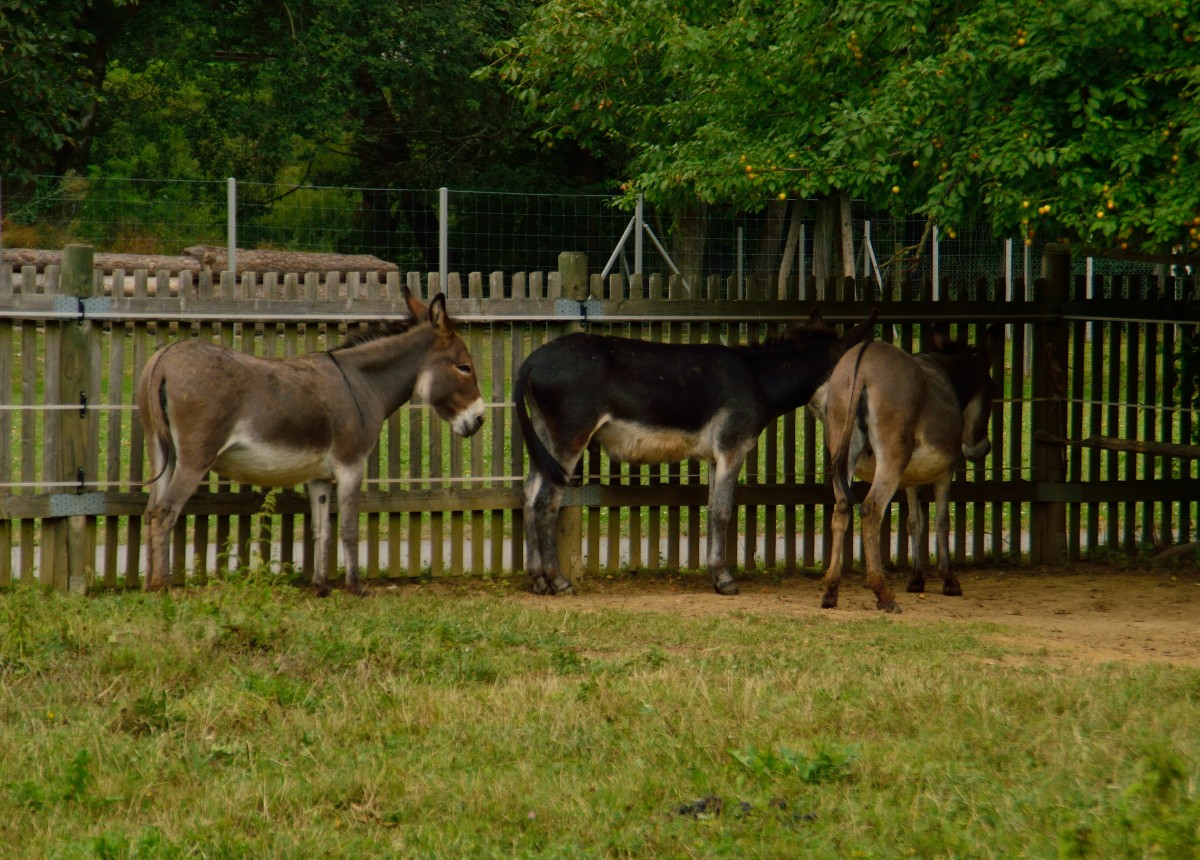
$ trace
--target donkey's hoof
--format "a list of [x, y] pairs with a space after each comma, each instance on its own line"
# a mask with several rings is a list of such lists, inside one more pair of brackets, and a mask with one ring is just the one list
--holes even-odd
[[901, 614], [901, 609], [894, 599], [890, 598], [885, 599], [880, 599], [877, 603], [877, 609], [896, 614]]
[[327, 584], [322, 586], [314, 586], [314, 593], [317, 598], [328, 598], [331, 594], [331, 587]]
[[919, 575], [913, 575], [909, 580], [906, 589], [908, 593], [923, 593], [925, 590], [925, 580], [923, 576]]
[[833, 609], [837, 607], [839, 594], [837, 590], [835, 589], [826, 592], [823, 596], [821, 604], [821, 608], [826, 609]]
[[962, 596], [962, 591], [961, 586], [958, 580], [954, 578], [948, 578], [944, 580], [943, 589], [943, 594], [946, 596]]
[[550, 589], [549, 585], [543, 575], [531, 576], [531, 590], [533, 594], [542, 595], [549, 593]]
[[732, 596], [740, 594], [740, 590], [735, 579], [731, 576], [727, 576], [714, 583], [714, 588], [717, 593], [726, 596]]
[[552, 593], [555, 595], [565, 595], [572, 596], [576, 593], [572, 583], [560, 574], [555, 579], [552, 585]]

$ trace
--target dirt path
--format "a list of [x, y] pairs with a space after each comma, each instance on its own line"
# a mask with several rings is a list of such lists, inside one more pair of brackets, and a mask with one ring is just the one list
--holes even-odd
[[[940, 592], [941, 582], [931, 578], [925, 597], [903, 593], [904, 578], [892, 575], [903, 612], [893, 617], [896, 623], [921, 624], [933, 622], [993, 622], [1006, 628], [992, 638], [1022, 651], [1041, 652], [1070, 663], [1093, 664], [1112, 661], [1159, 662], [1200, 667], [1200, 567], [1180, 566], [1162, 570], [1147, 566], [1143, 571], [1099, 565], [1076, 565], [1026, 570], [978, 568], [962, 572], [963, 598], [945, 598]], [[549, 609], [567, 600], [582, 606], [607, 607], [690, 616], [746, 612], [787, 616], [823, 615], [828, 618], [852, 620], [878, 616], [872, 593], [864, 588], [861, 572], [844, 577], [840, 605], [835, 611], [819, 609], [822, 587], [819, 580], [793, 575], [774, 583], [761, 576], [743, 583], [742, 594], [734, 598], [716, 596], [699, 575], [682, 578], [661, 575], [581, 580], [578, 597], [549, 599], [518, 592], [512, 599]]]

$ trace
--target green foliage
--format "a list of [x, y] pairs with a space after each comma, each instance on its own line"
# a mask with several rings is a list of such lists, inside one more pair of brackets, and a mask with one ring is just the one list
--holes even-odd
[[832, 748], [821, 748], [811, 757], [787, 747], [780, 747], [777, 751], [752, 747], [729, 750], [729, 755], [751, 775], [762, 782], [778, 776], [792, 776], [807, 784], [817, 784], [841, 781], [850, 777], [851, 767], [858, 754], [857, 746], [842, 749]]
[[215, 180], [235, 175], [242, 182], [432, 188], [452, 183], [465, 188], [487, 176], [541, 175], [545, 172], [527, 143], [527, 121], [509, 107], [510, 99], [496, 82], [472, 76], [493, 40], [512, 32], [528, 8], [521, 0], [439, 0], [417, 4], [364, 0], [350, 4], [328, 0], [305, 0], [286, 9], [262, 0], [234, 0], [219, 7], [193, 0], [174, 0], [140, 7], [114, 48], [105, 83], [106, 105], [92, 160], [106, 174]]
[[61, 773], [46, 784], [29, 780], [8, 785], [14, 799], [20, 804], [30, 809], [40, 811], [55, 803], [81, 803], [87, 800], [90, 792], [96, 781], [91, 769], [94, 759], [86, 749], [80, 749], [66, 765]]
[[1174, 752], [1164, 747], [1153, 747], [1138, 761], [1133, 778], [1123, 789], [1112, 811], [1104, 810], [1094, 817], [1063, 828], [1057, 838], [1057, 856], [1062, 860], [1106, 855], [1111, 856], [1193, 858], [1200, 855], [1200, 797], [1183, 760]]
[[[0, 129], [0, 177], [19, 181], [54, 164], [58, 153], [73, 145], [98, 97], [96, 69], [87, 60], [99, 34], [89, 28], [88, 13], [92, 4], [87, 0], [47, 3], [36, 0], [0, 0]], [[102, 3], [102, 7], [110, 11], [121, 3]]]
[[541, 121], [543, 138], [575, 140], [592, 147], [618, 143], [629, 155], [630, 188], [658, 201], [732, 201], [756, 207], [780, 193], [820, 196], [841, 190], [895, 213], [922, 212], [951, 231], [985, 213], [997, 232], [1159, 249], [1179, 244], [1195, 249], [1200, 200], [1200, 1], [1114, 3], [999, 0], [967, 5], [945, 2], [779, 3], [745, 0], [682, 5], [653, 0], [618, 5], [601, 0], [553, 0], [542, 5], [517, 37], [500, 43], [495, 71]]
[[1151, 751], [1140, 763], [1137, 777], [1124, 792], [1116, 821], [1142, 856], [1194, 857], [1200, 854], [1200, 797], [1194, 784], [1189, 784], [1189, 770], [1181, 758], [1169, 749], [1161, 748]]

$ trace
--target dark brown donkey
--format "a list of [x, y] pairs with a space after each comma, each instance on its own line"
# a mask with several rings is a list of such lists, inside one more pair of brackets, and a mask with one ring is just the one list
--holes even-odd
[[770, 420], [805, 405], [842, 354], [871, 333], [875, 314], [842, 335], [823, 323], [815, 309], [806, 324], [792, 326], [783, 336], [760, 344], [732, 347], [715, 344], [672, 344], [580, 333], [566, 335], [534, 350], [519, 369], [514, 388], [517, 416], [533, 466], [526, 480], [524, 509], [526, 566], [535, 593], [569, 593], [573, 587], [558, 567], [556, 521], [567, 481], [590, 441], [595, 440], [616, 461], [652, 464], [695, 458], [710, 461], [708, 500], [708, 569], [717, 593], [738, 594], [738, 587], [727, 565], [726, 537], [733, 508], [733, 491], [744, 459]]
[[883, 575], [880, 546], [881, 520], [897, 489], [905, 488], [908, 505], [907, 526], [914, 563], [907, 591], [924, 592], [924, 550], [928, 507], [918, 502], [917, 487], [933, 483], [936, 509], [937, 574], [943, 578], [943, 594], [961, 596], [961, 585], [949, 569], [949, 532], [948, 492], [960, 452], [970, 461], [981, 461], [991, 449], [988, 433], [995, 386], [990, 374], [992, 356], [1001, 344], [998, 326], [989, 328], [979, 349], [949, 338], [946, 327], [938, 323], [932, 328], [930, 350], [914, 356], [886, 343], [874, 342], [846, 352], [831, 374], [825, 390], [813, 399], [816, 411], [824, 400], [826, 442], [831, 451], [830, 474], [836, 501], [833, 517], [830, 564], [825, 575], [824, 609], [836, 607], [842, 570], [843, 540], [851, 519], [850, 475], [872, 483], [860, 511], [867, 584], [876, 594], [878, 609], [900, 612]]
[[162, 347], [151, 357], [138, 381], [137, 401], [153, 474], [146, 513], [149, 542], [149, 570], [143, 584], [148, 591], [169, 585], [169, 537], [183, 507], [210, 470], [235, 481], [266, 487], [307, 486], [313, 517], [316, 561], [311, 583], [318, 594], [328, 594], [328, 547], [331, 534], [330, 505], [333, 482], [337, 484], [340, 535], [343, 548], [347, 589], [359, 594], [358, 505], [366, 456], [375, 445], [385, 420], [416, 393], [462, 436], [471, 436], [483, 423], [483, 405], [471, 357], [446, 312], [444, 295], [437, 295], [427, 307], [404, 291], [411, 318], [373, 325], [331, 350], [288, 358], [259, 358], [199, 340], [182, 341]]

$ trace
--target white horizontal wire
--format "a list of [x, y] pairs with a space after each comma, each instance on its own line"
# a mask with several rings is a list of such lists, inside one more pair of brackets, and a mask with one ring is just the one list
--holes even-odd
[[[996, 398], [993, 403], [1002, 404], [1053, 402], [1084, 405], [1173, 412], [1192, 411], [1193, 407], [1182, 404], [1172, 405], [1149, 404], [1051, 396], [1047, 397], [1013, 398]], [[94, 403], [82, 404], [77, 402], [60, 404], [0, 404], [0, 412], [45, 411], [138, 411], [136, 404], [120, 404]], [[485, 409], [512, 408], [515, 404], [510, 401], [484, 402]], [[411, 408], [430, 409], [429, 404], [409, 403], [404, 406]]]
[[[430, 489], [446, 488], [439, 485], [461, 484], [491, 482], [496, 483], [510, 483], [526, 480], [524, 475], [514, 476], [499, 475], [491, 476], [400, 477], [392, 478], [364, 479], [363, 484], [368, 486], [398, 484], [410, 485], [421, 484], [430, 485]], [[0, 482], [0, 488], [40, 489], [61, 487], [78, 488], [88, 487], [93, 488], [138, 487], [144, 486], [146, 482], [129, 479], [110, 481], [46, 481], [24, 482]], [[230, 487], [233, 483], [218, 481], [218, 487]]]
[[[363, 480], [363, 486], [402, 485], [426, 485], [425, 489], [446, 489], [451, 485], [457, 485], [477, 483], [511, 484], [525, 481], [525, 475], [495, 475], [485, 476], [407, 477], [367, 479]], [[128, 487], [132, 488], [145, 486], [145, 482], [132, 480], [111, 481], [76, 481], [0, 482], [0, 489], [20, 489], [85, 488], [106, 489], [116, 487]], [[1031, 473], [1035, 470], [1032, 465], [995, 467], [986, 465], [971, 468], [967, 474], [987, 479], [988, 475], [998, 473], [1006, 474]], [[607, 486], [650, 486], [654, 485], [622, 483], [622, 479], [639, 480], [650, 477], [662, 479], [660, 475], [610, 475], [606, 473], [584, 474], [583, 479], [590, 482], [600, 482], [616, 477], [616, 483], [608, 481]], [[824, 475], [814, 472], [797, 475], [798, 479], [806, 484], [823, 483], [825, 479]], [[705, 481], [689, 482], [676, 482], [676, 486], [708, 486]], [[754, 485], [763, 486], [781, 485], [786, 482], [776, 481]], [[231, 487], [232, 483], [217, 481], [218, 487]]]
[[[136, 404], [120, 404], [94, 403], [82, 404], [77, 402], [60, 404], [0, 404], [0, 412], [7, 411], [13, 412], [30, 411], [119, 411], [123, 410], [138, 411]], [[512, 402], [484, 402], [484, 408], [511, 407]], [[409, 403], [404, 405], [410, 408], [430, 409], [429, 404]]]

